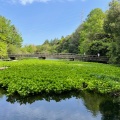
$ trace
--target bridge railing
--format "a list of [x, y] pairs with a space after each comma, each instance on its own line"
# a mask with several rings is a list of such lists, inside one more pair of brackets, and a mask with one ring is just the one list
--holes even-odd
[[108, 62], [108, 58], [105, 56], [91, 55], [76, 54], [72, 53], [54, 53], [50, 54], [44, 53], [36, 53], [34, 54], [10, 54], [7, 56], [17, 58], [31, 57], [44, 58], [62, 59], [71, 59], [85, 61], [102, 62], [106, 62], [107, 63]]

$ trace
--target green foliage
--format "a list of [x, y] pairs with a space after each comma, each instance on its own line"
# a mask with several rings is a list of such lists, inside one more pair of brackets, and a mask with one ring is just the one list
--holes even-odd
[[4, 42], [0, 42], [0, 58], [6, 57], [7, 55], [7, 46]]
[[[49, 53], [53, 52], [57, 53], [55, 52], [60, 53], [74, 53], [78, 54], [79, 52], [79, 43], [80, 35], [79, 30], [80, 32], [81, 27], [78, 27], [75, 31], [75, 32], [70, 35], [69, 35], [65, 37], [62, 36], [60, 40], [56, 39], [53, 40], [48, 43], [47, 41], [47, 45], [52, 46], [49, 48], [54, 48], [49, 50], [51, 52]], [[41, 45], [43, 46], [46, 44]]]
[[2, 16], [0, 16], [0, 58], [2, 58], [6, 57], [8, 53], [18, 53], [19, 50], [20, 52], [19, 47], [21, 47], [22, 42], [22, 38], [20, 34], [18, 32], [14, 25], [11, 25], [11, 21]]
[[112, 0], [112, 1], [109, 5], [109, 11], [108, 9], [107, 14], [104, 24], [104, 29], [106, 33], [112, 36], [111, 40], [110, 53], [109, 51], [110, 61], [111, 63], [115, 63], [120, 64], [120, 60], [119, 62], [120, 58], [120, 31], [119, 33], [120, 29], [120, 2], [117, 0]]
[[64, 38], [64, 37], [61, 38], [59, 46], [57, 48], [58, 53], [68, 53], [69, 42], [70, 36], [68, 36]]
[[37, 45], [36, 48], [36, 53], [57, 53], [57, 49], [59, 42], [59, 41], [56, 37], [55, 39], [50, 41], [46, 40], [45, 41], [42, 45]]
[[28, 53], [35, 53], [37, 49], [35, 45], [27, 45], [23, 48], [27, 50], [25, 51]]
[[[1, 86], [7, 89], [8, 95], [12, 95], [16, 93], [20, 94], [22, 96], [26, 96], [30, 94], [49, 93], [54, 93], [58, 94], [63, 92], [77, 90], [85, 90], [92, 91], [104, 94], [113, 92], [120, 91], [120, 68], [108, 65], [101, 64], [95, 63], [91, 63], [63, 61], [49, 61], [51, 60], [45, 61], [34, 59], [32, 60], [24, 60], [13, 62], [0, 62], [0, 66], [8, 66], [8, 68], [4, 70], [0, 71], [0, 86]], [[83, 86], [85, 82], [86, 86]]]
[[79, 52], [79, 43], [80, 35], [79, 30], [80, 32], [80, 27], [78, 27], [78, 29], [72, 34], [65, 37], [62, 37], [60, 41], [60, 43], [57, 48], [58, 53], [74, 53], [78, 54]]
[[12, 44], [18, 46], [16, 47], [20, 47], [22, 42], [22, 38], [18, 31], [15, 27], [14, 25], [11, 25], [11, 21], [2, 16], [0, 16], [0, 41], [5, 42], [7, 44]]
[[21, 49], [18, 47], [12, 44], [9, 44], [7, 47], [7, 53], [10, 54], [20, 54], [21, 53]]
[[110, 45], [108, 44], [110, 43], [106, 43], [101, 41], [96, 40], [92, 42], [89, 46], [88, 53], [92, 55], [96, 54], [97, 56], [98, 53], [103, 56], [106, 56], [106, 53], [108, 53], [109, 49], [108, 49]]
[[[97, 8], [93, 10], [92, 10], [88, 16], [86, 20], [81, 26], [82, 30], [81, 28], [80, 35], [80, 47], [79, 45], [80, 53], [84, 54], [82, 53], [93, 54], [97, 54], [95, 53], [99, 51], [94, 52], [92, 51], [91, 50], [91, 43], [93, 47], [96, 47], [96, 45], [94, 41], [94, 40], [98, 40], [102, 39], [99, 37], [98, 39], [97, 35], [99, 34], [103, 35], [104, 33], [103, 26], [105, 15], [102, 11], [101, 9]], [[98, 49], [100, 49], [99, 46], [98, 47], [97, 45]]]

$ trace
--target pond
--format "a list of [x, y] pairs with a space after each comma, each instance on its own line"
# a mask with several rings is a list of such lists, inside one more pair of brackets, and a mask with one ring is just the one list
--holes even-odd
[[5, 94], [5, 91], [2, 89], [0, 89], [0, 120], [120, 120], [120, 97], [115, 98], [113, 97], [108, 97], [102, 96], [92, 93], [84, 93], [80, 92], [80, 93], [77, 92], [67, 93], [60, 95], [42, 95], [30, 96], [26, 98], [20, 98], [20, 97], [16, 95], [16, 96], [7, 97]]

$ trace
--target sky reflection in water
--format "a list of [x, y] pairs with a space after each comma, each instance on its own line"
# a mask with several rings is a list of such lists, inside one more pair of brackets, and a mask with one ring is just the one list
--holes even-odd
[[101, 115], [99, 113], [97, 117], [93, 117], [91, 112], [89, 112], [83, 104], [83, 101], [80, 99], [76, 99], [74, 98], [63, 100], [60, 102], [56, 102], [52, 100], [50, 102], [44, 101], [46, 100], [41, 101], [37, 101], [31, 104], [21, 105], [18, 103], [10, 104], [12, 103], [6, 102], [6, 97], [3, 97], [3, 99], [0, 99], [0, 119], [3, 120], [94, 120], [95, 119], [99, 120], [101, 119]]
[[[107, 104], [109, 101], [110, 105], [110, 106], [109, 106], [105, 103], [106, 98], [96, 95], [92, 95], [88, 93], [84, 93], [86, 94], [82, 94], [78, 97], [73, 96], [67, 98], [67, 97], [63, 99], [60, 97], [61, 99], [57, 102], [55, 99], [51, 98], [51, 100], [44, 100], [47, 98], [43, 98], [43, 100], [39, 100], [37, 99], [34, 103], [34, 101], [30, 103], [31, 102], [25, 102], [24, 100], [16, 98], [17, 97], [9, 98], [8, 99], [5, 95], [1, 95], [0, 93], [0, 120], [107, 120], [105, 119], [114, 120], [119, 120], [120, 117], [118, 116], [120, 115], [119, 110], [120, 110], [119, 107], [120, 107], [119, 100], [114, 104], [108, 99]], [[113, 109], [114, 110], [108, 110], [107, 106], [108, 107], [110, 107], [111, 106]], [[32, 99], [32, 97], [26, 100]], [[104, 107], [106, 104], [106, 108], [105, 109]], [[23, 104], [20, 103], [24, 102], [23, 103]]]

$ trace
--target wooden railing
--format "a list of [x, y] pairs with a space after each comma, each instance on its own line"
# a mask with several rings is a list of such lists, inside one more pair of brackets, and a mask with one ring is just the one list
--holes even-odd
[[100, 62], [107, 63], [108, 62], [108, 58], [105, 56], [90, 55], [83, 55], [79, 54], [67, 53], [63, 53], [65, 54], [61, 53], [47, 54], [43, 53], [39, 53], [37, 54], [9, 54], [8, 57], [12, 59], [16, 59], [19, 58], [17, 59], [22, 58], [30, 58], [35, 57], [43, 59], [63, 59], [76, 60], [87, 61], [96, 62]]

